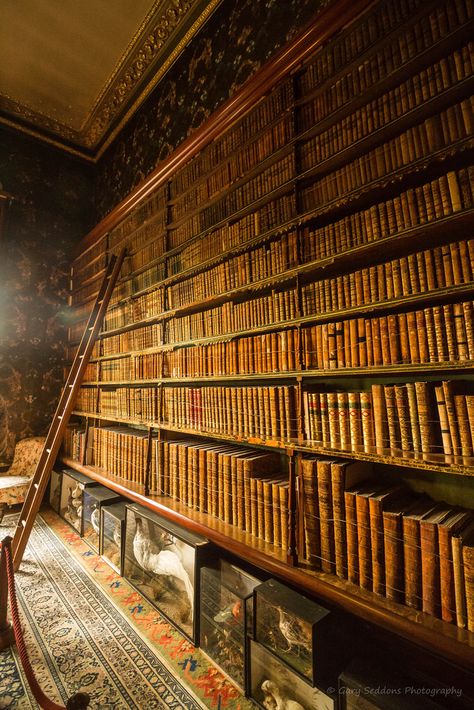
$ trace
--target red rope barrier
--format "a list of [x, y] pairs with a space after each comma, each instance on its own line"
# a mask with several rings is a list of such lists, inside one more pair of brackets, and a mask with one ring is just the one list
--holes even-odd
[[29, 659], [23, 636], [19, 614], [15, 585], [13, 563], [11, 549], [12, 537], [6, 537], [1, 543], [4, 548], [5, 552], [8, 586], [13, 627], [16, 644], [24, 671], [30, 687], [36, 700], [43, 710], [81, 710], [89, 705], [89, 695], [82, 693], [78, 693], [70, 698], [66, 706], [60, 705], [49, 699], [42, 690], [36, 678]]

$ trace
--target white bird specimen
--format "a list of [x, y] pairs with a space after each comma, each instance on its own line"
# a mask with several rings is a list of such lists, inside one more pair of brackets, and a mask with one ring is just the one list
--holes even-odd
[[277, 685], [273, 682], [269, 680], [266, 680], [262, 682], [261, 688], [265, 695], [265, 700], [268, 704], [268, 707], [272, 707], [271, 704], [273, 698], [275, 710], [305, 710], [305, 708], [298, 702], [283, 695]]
[[121, 546], [121, 525], [118, 521], [114, 528], [113, 535], [113, 539], [119, 549]]
[[181, 561], [176, 553], [168, 549], [161, 550], [143, 532], [142, 522], [140, 518], [136, 518], [136, 530], [133, 542], [133, 551], [138, 564], [146, 571], [151, 572], [157, 575], [162, 575], [176, 578], [183, 583], [192, 609], [194, 600], [194, 591], [188, 575]]
[[95, 507], [92, 512], [91, 514], [90, 521], [93, 528], [97, 535], [99, 535], [100, 531], [100, 509], [99, 507]]

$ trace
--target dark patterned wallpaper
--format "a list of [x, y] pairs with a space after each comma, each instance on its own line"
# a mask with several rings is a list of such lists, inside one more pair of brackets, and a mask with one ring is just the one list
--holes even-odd
[[96, 190], [96, 205], [99, 218], [103, 217], [135, 187], [191, 133], [195, 130], [263, 64], [281, 47], [296, 36], [318, 10], [329, 4], [331, 0], [224, 0], [214, 14], [104, 155], [98, 166]]
[[73, 246], [92, 225], [93, 176], [90, 168], [50, 148], [4, 130], [0, 130], [0, 180], [4, 190], [17, 198], [10, 207], [0, 243], [0, 465], [10, 460], [16, 440], [29, 436], [45, 433], [55, 408], [63, 376], [65, 321], [64, 309], [69, 268]]

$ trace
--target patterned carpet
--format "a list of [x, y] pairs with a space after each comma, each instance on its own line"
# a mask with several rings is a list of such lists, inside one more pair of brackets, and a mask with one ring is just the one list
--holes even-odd
[[[31, 660], [43, 689], [56, 702], [64, 702], [73, 693], [83, 689], [91, 695], [90, 710], [151, 710], [155, 708], [185, 709], [212, 708], [219, 710], [249, 710], [256, 707], [244, 698], [208, 660], [159, 615], [153, 607], [84, 543], [71, 527], [51, 511], [45, 511], [37, 519], [21, 568], [16, 577], [19, 604], [24, 616], [25, 637]], [[28, 689], [15, 652], [9, 649], [0, 654], [0, 708], [30, 709], [38, 707]], [[0, 540], [12, 530], [15, 518], [8, 516], [0, 527]]]

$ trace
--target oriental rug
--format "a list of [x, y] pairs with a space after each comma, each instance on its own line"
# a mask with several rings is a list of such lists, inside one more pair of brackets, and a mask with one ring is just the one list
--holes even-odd
[[[24, 621], [25, 638], [33, 666], [43, 690], [55, 701], [64, 703], [70, 695], [81, 690], [91, 695], [90, 710], [147, 710], [167, 708], [171, 710], [209, 708], [217, 710], [249, 710], [255, 706], [243, 697], [217, 668], [197, 649], [177, 631], [139, 594], [88, 547], [72, 528], [54, 513], [48, 510], [38, 516], [20, 569], [16, 574], [18, 601]], [[9, 649], [0, 654], [0, 708], [26, 710], [39, 708], [28, 689], [15, 649]], [[0, 526], [0, 539], [13, 529], [15, 519], [9, 515]]]

